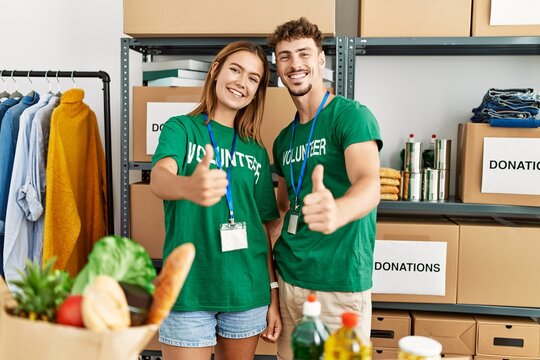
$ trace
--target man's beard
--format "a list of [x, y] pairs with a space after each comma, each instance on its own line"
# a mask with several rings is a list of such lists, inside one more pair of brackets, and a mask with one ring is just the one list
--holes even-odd
[[287, 88], [289, 92], [292, 96], [300, 97], [306, 95], [312, 88], [312, 84], [309, 84], [306, 88], [294, 91], [290, 88], [288, 86]]

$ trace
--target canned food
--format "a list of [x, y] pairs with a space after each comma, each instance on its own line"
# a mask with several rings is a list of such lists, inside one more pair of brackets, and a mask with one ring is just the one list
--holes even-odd
[[422, 172], [414, 173], [405, 171], [403, 174], [402, 181], [403, 190], [402, 192], [403, 196], [403, 200], [414, 201], [420, 201], [422, 194]]
[[405, 149], [405, 157], [404, 170], [410, 173], [417, 173], [421, 172], [422, 168], [422, 142], [406, 142]]
[[439, 180], [439, 170], [430, 168], [428, 168], [423, 170], [423, 187], [422, 200], [427, 201], [438, 201], [439, 192], [438, 188]]
[[436, 139], [434, 147], [435, 147], [434, 154], [434, 167], [437, 169], [450, 169], [451, 153], [451, 139]]

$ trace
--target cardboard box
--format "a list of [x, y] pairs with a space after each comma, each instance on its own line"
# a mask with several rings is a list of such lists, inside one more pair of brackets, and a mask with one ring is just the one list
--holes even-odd
[[540, 355], [540, 324], [529, 318], [484, 316], [478, 315], [475, 318], [477, 322], [477, 328], [476, 351], [477, 355], [491, 355], [509, 357], [527, 357], [538, 358]]
[[151, 325], [132, 327], [125, 330], [99, 333], [84, 329], [41, 321], [33, 321], [7, 314], [5, 306], [12, 306], [13, 302], [8, 289], [0, 276], [0, 359], [11, 359], [16, 360], [41, 359], [70, 360], [74, 359], [87, 360], [102, 360], [117, 359], [136, 360], [148, 342], [157, 331], [158, 325]]
[[429, 1], [421, 0], [360, 0], [359, 33], [360, 37], [436, 37], [440, 36], [453, 37], [470, 36], [471, 8], [471, 0], [433, 0]]
[[[202, 88], [198, 87], [194, 88], [190, 87], [133, 87], [132, 118], [133, 153], [132, 160], [136, 162], [151, 162], [152, 156], [148, 154], [146, 149], [147, 123], [147, 103], [152, 102], [158, 103], [163, 102], [183, 102], [196, 103], [200, 101], [202, 92]], [[165, 122], [167, 118], [162, 121]]]
[[288, 0], [278, 0], [274, 1], [258, 0], [247, 1], [241, 0], [230, 0], [223, 2], [207, 0], [197, 1], [187, 3], [182, 1], [168, 0], [147, 1], [143, 0], [123, 0], [123, 30], [125, 34], [138, 38], [149, 37], [209, 36], [215, 37], [224, 36], [266, 36], [274, 31], [275, 27], [292, 19], [299, 19], [302, 15], [318, 26], [325, 35], [335, 36], [335, 0], [296, 0], [293, 7]]
[[156, 197], [152, 192], [149, 184], [141, 183], [135, 183], [130, 185], [130, 217], [130, 237], [135, 241], [139, 243], [145, 248], [152, 259], [162, 259], [164, 239], [165, 238], [164, 221], [164, 212], [162, 200]]
[[480, 355], [476, 355], [475, 357], [474, 355], [474, 360], [531, 360], [531, 358], [526, 358], [501, 356], [494, 356]]
[[398, 348], [399, 339], [411, 335], [411, 319], [407, 311], [399, 310], [383, 310], [375, 309], [372, 311], [371, 330], [371, 341], [374, 348]]
[[386, 348], [373, 346], [372, 353], [372, 359], [377, 360], [393, 360], [398, 359], [399, 351], [399, 349], [395, 348]]
[[[481, 193], [482, 182], [484, 138], [540, 138], [540, 129], [522, 128], [500, 128], [492, 127], [488, 124], [468, 123], [458, 125], [458, 134], [456, 192], [463, 203], [474, 203], [531, 206], [540, 206], [540, 195], [514, 194], [490, 193]], [[523, 160], [528, 160], [525, 152]], [[518, 182], [515, 187], [520, 187]]]
[[[540, 25], [490, 25], [491, 7], [491, 0], [473, 0], [472, 21], [472, 36], [540, 36]], [[518, 4], [513, 3], [513, 6], [517, 6]]]
[[476, 322], [472, 315], [425, 312], [414, 311], [411, 314], [413, 322], [413, 334], [432, 338], [440, 342], [442, 346], [442, 352], [447, 355], [451, 354], [468, 355], [475, 355], [476, 327]]
[[[446, 252], [444, 286], [444, 295], [434, 295], [386, 293], [384, 294], [372, 293], [372, 301], [399, 302], [428, 303], [456, 303], [457, 275], [459, 229], [457, 225], [442, 218], [435, 218], [430, 220], [411, 218], [388, 218], [378, 218], [376, 237], [377, 240], [411, 241], [426, 242], [426, 244], [443, 242], [446, 243]], [[406, 277], [413, 273], [412, 271], [404, 271], [403, 273]], [[424, 271], [429, 272], [437, 271], [435, 269], [429, 270], [425, 266]]]
[[[202, 88], [177, 87], [144, 87], [133, 87], [133, 161], [138, 162], [150, 162], [152, 157], [147, 152], [146, 146], [147, 142], [147, 103], [152, 102], [199, 102], [202, 92]], [[261, 130], [262, 139], [270, 158], [270, 162], [273, 163], [272, 148], [273, 142], [281, 130], [293, 120], [296, 109], [294, 104], [286, 88], [272, 88], [267, 89], [264, 115]]]
[[470, 304], [508, 306], [540, 307], [540, 263], [537, 258], [540, 251], [540, 222], [532, 220], [529, 222], [513, 220], [501, 224], [491, 220], [457, 219], [451, 219], [459, 224], [460, 234], [457, 302], [461, 304]]

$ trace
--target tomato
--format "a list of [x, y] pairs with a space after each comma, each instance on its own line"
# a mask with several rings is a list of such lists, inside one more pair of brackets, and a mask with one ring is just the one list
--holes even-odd
[[73, 326], [80, 327], [84, 327], [81, 308], [83, 296], [79, 295], [69, 295], [60, 306], [57, 311], [56, 318], [57, 323], [60, 324]]

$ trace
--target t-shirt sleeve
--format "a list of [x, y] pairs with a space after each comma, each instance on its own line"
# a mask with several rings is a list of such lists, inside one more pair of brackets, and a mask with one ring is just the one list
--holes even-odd
[[269, 160], [267, 153], [265, 149], [261, 149], [262, 156], [261, 157], [261, 165], [259, 178], [255, 185], [255, 198], [260, 218], [263, 223], [276, 219], [280, 216], [276, 201]]
[[160, 160], [167, 157], [173, 158], [179, 166], [183, 163], [186, 155], [187, 139], [185, 128], [182, 124], [181, 119], [183, 117], [173, 117], [165, 122], [160, 133], [158, 145], [152, 159], [152, 167]]
[[381, 138], [379, 126], [375, 117], [372, 113], [366, 106], [356, 103], [355, 105], [346, 108], [339, 116], [337, 130], [337, 135], [345, 150], [349, 145], [360, 142], [371, 141], [376, 141], [379, 151], [383, 148], [383, 143]]
[[280, 161], [279, 162], [280, 156], [278, 153], [279, 143], [281, 143], [282, 136], [281, 132], [275, 140], [272, 147], [272, 153], [274, 161], [273, 166], [274, 172], [279, 176], [284, 177], [283, 172]]

